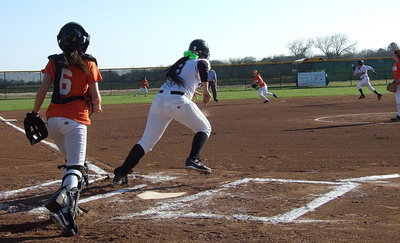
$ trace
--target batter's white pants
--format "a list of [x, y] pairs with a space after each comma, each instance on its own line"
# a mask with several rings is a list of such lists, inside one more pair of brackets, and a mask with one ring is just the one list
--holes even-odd
[[146, 154], [152, 149], [162, 136], [169, 124], [173, 119], [196, 132], [204, 132], [209, 136], [211, 133], [211, 125], [207, 119], [195, 103], [185, 96], [172, 94], [168, 91], [163, 91], [165, 92], [157, 94], [151, 105], [145, 130], [142, 139], [138, 142], [142, 147]]
[[395, 97], [397, 109], [397, 115], [399, 115], [400, 117], [400, 88], [398, 84], [395, 95]]
[[363, 78], [357, 85], [357, 88], [360, 89], [363, 87], [361, 86], [367, 86], [367, 87], [370, 91], [374, 92], [375, 90], [372, 86], [370, 82], [370, 81], [369, 77], [367, 77]]
[[259, 88], [258, 92], [260, 97], [264, 98], [264, 100], [269, 100], [264, 96], [267, 95], [271, 95], [272, 97], [273, 93], [269, 92], [268, 91], [267, 85], [264, 86], [260, 88]]
[[[73, 165], [83, 166], [85, 162], [86, 155], [87, 139], [87, 126], [73, 120], [61, 117], [52, 117], [48, 119], [48, 127], [49, 133], [52, 137], [67, 162], [66, 166], [75, 166]], [[64, 181], [63, 185], [68, 185], [69, 189], [78, 186], [78, 178], [75, 176], [70, 176]], [[82, 175], [79, 170], [74, 170], [74, 172], [82, 177]], [[64, 171], [63, 178], [67, 171], [65, 169]]]

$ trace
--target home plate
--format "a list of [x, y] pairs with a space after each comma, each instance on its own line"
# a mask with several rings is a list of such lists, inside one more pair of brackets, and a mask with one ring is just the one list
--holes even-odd
[[162, 193], [154, 191], [147, 191], [138, 195], [136, 195], [142, 199], [146, 200], [151, 199], [164, 199], [178, 197], [183, 195], [187, 193], [186, 192], [168, 193]]

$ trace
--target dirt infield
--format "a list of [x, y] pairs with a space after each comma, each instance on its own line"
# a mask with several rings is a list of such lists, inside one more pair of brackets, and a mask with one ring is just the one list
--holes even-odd
[[[58, 151], [44, 144], [30, 146], [23, 133], [4, 122], [0, 122], [0, 208], [0, 242], [28, 241], [65, 242], [71, 241], [90, 242], [156, 242], [160, 241], [187, 242], [219, 241], [226, 242], [325, 242], [346, 241], [369, 242], [400, 242], [400, 161], [395, 150], [399, 143], [400, 123], [387, 122], [395, 112], [394, 96], [386, 95], [377, 103], [375, 95], [368, 95], [366, 100], [358, 100], [356, 95], [339, 97], [275, 99], [264, 105], [261, 100], [223, 101], [200, 107], [210, 120], [214, 132], [202, 153], [203, 161], [214, 170], [209, 176], [186, 172], [183, 168], [184, 161], [189, 153], [193, 132], [173, 121], [153, 151], [144, 157], [131, 176], [129, 185], [124, 187], [112, 186], [110, 179], [97, 179], [106, 172], [110, 172], [122, 162], [134, 143], [138, 141], [144, 130], [149, 104], [133, 105], [104, 106], [104, 114], [93, 116], [93, 125], [89, 128], [88, 159], [92, 164], [91, 178], [96, 180], [81, 194], [81, 206], [90, 211], [78, 217], [79, 235], [73, 238], [60, 237], [60, 231], [49, 220], [49, 213], [42, 208], [46, 200], [57, 188], [61, 173], [56, 167], [64, 162]], [[149, 191], [168, 193], [186, 192], [181, 197], [155, 200], [143, 200], [137, 195]], [[2, 112], [0, 116], [6, 119], [17, 119], [13, 124], [21, 127], [24, 112]]]

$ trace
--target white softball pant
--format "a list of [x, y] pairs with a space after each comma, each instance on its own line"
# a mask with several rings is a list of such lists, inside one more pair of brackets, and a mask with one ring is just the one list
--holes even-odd
[[135, 95], [135, 96], [139, 95], [142, 91], [145, 91], [145, 94], [148, 94], [148, 89], [146, 88], [141, 88], [143, 87], [139, 88], [139, 89]]
[[398, 85], [396, 90], [395, 97], [397, 108], [397, 115], [399, 115], [400, 117], [400, 86]]
[[367, 86], [367, 87], [370, 91], [374, 92], [375, 90], [372, 86], [370, 82], [370, 81], [369, 77], [367, 77], [363, 78], [357, 85], [357, 88], [360, 89], [363, 87], [361, 86]]
[[262, 97], [266, 98], [265, 95], [271, 95], [272, 97], [273, 93], [269, 92], [268, 91], [267, 85], [264, 86], [260, 88], [259, 88], [258, 92], [260, 97]]
[[204, 132], [209, 136], [211, 133], [211, 125], [207, 119], [195, 103], [185, 96], [172, 94], [168, 91], [163, 91], [165, 92], [157, 94], [151, 105], [145, 130], [142, 139], [138, 142], [142, 147], [146, 154], [152, 149], [162, 136], [169, 124], [173, 119], [196, 132]]
[[[87, 140], [87, 126], [73, 120], [61, 117], [52, 117], [48, 119], [48, 127], [49, 133], [53, 138], [57, 146], [63, 155], [67, 162], [66, 166], [83, 166], [85, 161], [86, 154]], [[75, 177], [77, 176], [67, 177], [68, 178], [64, 181], [63, 185], [68, 185], [70, 188], [78, 186], [78, 178]], [[69, 174], [74, 173], [82, 177], [81, 171], [77, 170], [64, 170], [63, 177], [68, 173]]]

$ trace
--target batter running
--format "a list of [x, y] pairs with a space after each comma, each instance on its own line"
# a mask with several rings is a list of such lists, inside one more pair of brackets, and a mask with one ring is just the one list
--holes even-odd
[[208, 90], [208, 72], [211, 68], [208, 60], [209, 54], [209, 48], [206, 42], [200, 39], [196, 39], [190, 43], [189, 50], [184, 52], [184, 56], [166, 70], [166, 80], [151, 105], [145, 130], [143, 135], [139, 142], [133, 146], [127, 157], [122, 165], [114, 170], [114, 175], [113, 183], [121, 185], [128, 183], [128, 179], [127, 175], [132, 172], [133, 167], [137, 165], [142, 157], [152, 149], [162, 136], [172, 119], [177, 121], [194, 131], [195, 135], [193, 139], [191, 151], [185, 163], [185, 168], [207, 174], [211, 172], [210, 168], [201, 163], [199, 156], [200, 152], [210, 136], [211, 130], [211, 125], [207, 119], [195, 103], [192, 101], [196, 88], [201, 85], [203, 90], [203, 103], [207, 104], [210, 100], [211, 96]]
[[356, 62], [357, 67], [354, 68], [353, 74], [355, 75], [359, 75], [361, 80], [357, 85], [357, 87], [360, 93], [360, 95], [359, 99], [364, 99], [365, 97], [364, 92], [363, 94], [362, 86], [367, 86], [368, 89], [376, 94], [377, 96], [378, 102], [381, 98], [382, 96], [383, 95], [377, 92], [372, 86], [370, 82], [370, 79], [368, 75], [368, 71], [371, 70], [374, 74], [376, 73], [374, 69], [370, 66], [366, 65], [363, 64], [365, 63], [361, 60], [360, 60]]

